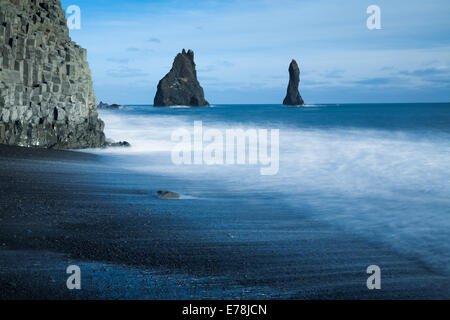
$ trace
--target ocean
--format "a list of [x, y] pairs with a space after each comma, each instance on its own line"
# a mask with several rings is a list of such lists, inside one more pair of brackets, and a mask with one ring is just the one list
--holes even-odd
[[[100, 115], [106, 124], [105, 132], [108, 138], [118, 141], [125, 140], [132, 144], [130, 148], [114, 148], [87, 151], [104, 155], [105, 165], [118, 167], [153, 177], [147, 187], [177, 192], [181, 194], [185, 217], [202, 224], [223, 224], [224, 234], [243, 243], [294, 238], [298, 229], [287, 233], [289, 217], [294, 216], [326, 226], [330, 230], [347, 234], [395, 251], [440, 274], [450, 276], [450, 104], [418, 104], [358, 104], [312, 105], [291, 108], [278, 105], [215, 105], [210, 108], [157, 108], [131, 105], [119, 110], [100, 110]], [[182, 127], [193, 132], [194, 121], [202, 121], [203, 127], [224, 132], [230, 128], [279, 130], [279, 169], [275, 175], [261, 175], [259, 164], [227, 165], [186, 164], [176, 165], [171, 159], [171, 153], [177, 143], [172, 140], [171, 135]], [[240, 221], [251, 221], [255, 221], [254, 232], [239, 229]], [[216, 212], [214, 216], [207, 214], [212, 211]], [[375, 256], [372, 264], [378, 264]], [[258, 226], [261, 221], [267, 222]]]

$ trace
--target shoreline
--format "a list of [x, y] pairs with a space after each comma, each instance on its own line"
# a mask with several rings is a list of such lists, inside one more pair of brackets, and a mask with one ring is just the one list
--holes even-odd
[[[0, 299], [260, 299], [448, 299], [448, 278], [434, 272], [415, 260], [401, 255], [379, 244], [370, 243], [353, 235], [336, 231], [322, 224], [274, 205], [271, 216], [259, 217], [257, 205], [254, 212], [234, 212], [246, 198], [163, 201], [156, 198], [156, 191], [167, 185], [181, 183], [168, 178], [138, 174], [106, 166], [103, 156], [80, 152], [0, 146], [0, 261]], [[367, 290], [365, 268], [375, 260], [383, 266], [383, 290], [376, 292]], [[82, 270], [82, 291], [67, 291], [65, 268], [70, 264], [79, 264]]]

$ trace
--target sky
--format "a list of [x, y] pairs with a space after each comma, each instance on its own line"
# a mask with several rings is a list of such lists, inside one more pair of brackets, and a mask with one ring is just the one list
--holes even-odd
[[[291, 60], [296, 58], [301, 70], [300, 92], [307, 104], [326, 103], [446, 102], [450, 101], [450, 5], [448, 0], [419, 1], [415, 0], [346, 0], [334, 1], [312, 0], [126, 0], [62, 0], [63, 9], [75, 4], [81, 11], [81, 29], [69, 31], [72, 39], [87, 49], [97, 98], [108, 103], [129, 104], [152, 104], [159, 80], [170, 70], [174, 57], [184, 48], [194, 50], [199, 80], [204, 89], [206, 98], [211, 104], [282, 104], [289, 79], [288, 68]], [[366, 9], [371, 5], [378, 5], [381, 11], [381, 29], [369, 30], [366, 23], [369, 16]]]

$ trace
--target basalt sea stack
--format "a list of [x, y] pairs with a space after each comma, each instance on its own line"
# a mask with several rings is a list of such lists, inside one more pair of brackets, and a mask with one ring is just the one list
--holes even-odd
[[194, 62], [194, 53], [191, 49], [187, 52], [183, 49], [182, 53], [179, 53], [174, 60], [172, 68], [168, 74], [159, 82], [157, 92], [154, 101], [154, 107], [181, 106], [189, 106], [196, 107], [209, 106], [209, 103], [205, 100], [203, 88], [200, 85], [197, 79], [196, 66]]
[[297, 62], [293, 59], [289, 67], [289, 73], [290, 77], [287, 92], [286, 98], [284, 99], [283, 104], [289, 106], [293, 106], [304, 105], [304, 102], [298, 90], [300, 81], [300, 71]]
[[98, 117], [96, 102], [90, 70], [86, 59], [87, 51], [71, 41], [66, 21], [65, 13], [62, 9], [60, 0], [0, 0], [0, 144], [5, 144], [32, 147], [57, 148], [83, 148], [103, 146], [105, 142], [104, 124]]

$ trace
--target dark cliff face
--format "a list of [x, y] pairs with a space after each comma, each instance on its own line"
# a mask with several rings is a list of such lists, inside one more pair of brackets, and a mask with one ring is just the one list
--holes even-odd
[[209, 103], [205, 100], [203, 88], [200, 85], [197, 79], [196, 66], [194, 62], [194, 52], [190, 49], [187, 53], [183, 48], [183, 52], [178, 54], [175, 59], [171, 71], [159, 82], [157, 92], [154, 101], [154, 107], [177, 106], [181, 105], [197, 107], [198, 106], [209, 106]]
[[104, 125], [98, 115], [90, 68], [86, 58], [87, 52], [71, 40], [66, 22], [65, 13], [62, 9], [60, 0], [6, 1], [0, 0], [0, 144], [5, 144], [29, 147], [58, 148], [86, 148], [103, 146], [105, 142]]
[[292, 61], [289, 68], [289, 74], [290, 76], [288, 88], [286, 97], [283, 102], [284, 105], [296, 106], [299, 105], [304, 105], [304, 102], [298, 90], [300, 81], [300, 71], [296, 61], [292, 59]]

